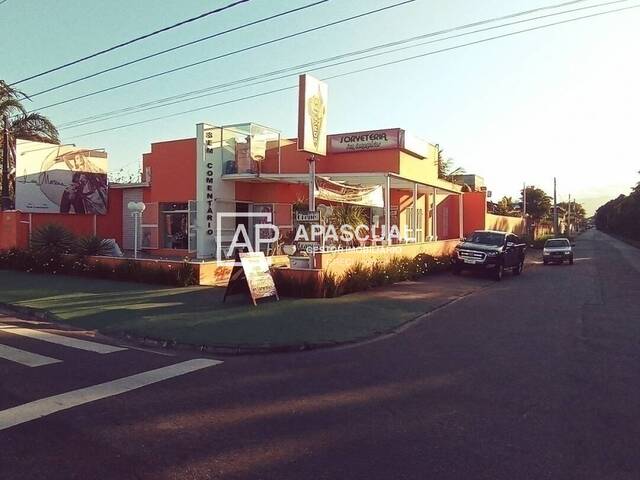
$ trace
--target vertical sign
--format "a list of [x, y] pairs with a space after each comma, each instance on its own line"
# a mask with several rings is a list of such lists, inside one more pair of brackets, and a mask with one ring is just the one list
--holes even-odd
[[298, 150], [323, 156], [326, 156], [327, 118], [327, 108], [328, 88], [327, 84], [307, 74], [302, 74], [299, 78], [298, 145]]
[[215, 251], [215, 233], [216, 229], [215, 220], [215, 199], [214, 194], [216, 183], [217, 169], [221, 169], [220, 148], [220, 129], [206, 124], [197, 124], [197, 199], [196, 214], [197, 218], [196, 225], [196, 249], [198, 258], [209, 258], [213, 256]]

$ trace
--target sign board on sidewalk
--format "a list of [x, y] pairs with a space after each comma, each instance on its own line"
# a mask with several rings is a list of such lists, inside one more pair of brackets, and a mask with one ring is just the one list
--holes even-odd
[[245, 253], [240, 253], [240, 260], [254, 305], [256, 305], [256, 300], [262, 298], [274, 296], [279, 300], [279, 298], [273, 278], [270, 272], [267, 260], [263, 252], [249, 252]]

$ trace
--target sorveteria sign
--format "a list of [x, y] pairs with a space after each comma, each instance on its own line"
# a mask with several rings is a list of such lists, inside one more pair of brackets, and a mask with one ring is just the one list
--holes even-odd
[[386, 129], [379, 130], [355, 132], [328, 136], [328, 151], [331, 153], [344, 153], [358, 151], [366, 151], [403, 148], [403, 131], [400, 129]]

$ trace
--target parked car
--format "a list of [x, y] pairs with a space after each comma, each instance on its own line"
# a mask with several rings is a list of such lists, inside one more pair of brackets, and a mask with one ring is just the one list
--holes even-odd
[[482, 270], [491, 272], [495, 280], [501, 280], [505, 270], [510, 269], [514, 275], [519, 275], [523, 271], [525, 256], [526, 246], [517, 235], [506, 232], [485, 230], [476, 231], [456, 246], [452, 261], [453, 274], [459, 274], [464, 270]]
[[565, 260], [572, 266], [574, 259], [572, 246], [569, 240], [565, 238], [552, 238], [554, 239], [549, 239], [545, 242], [543, 250], [543, 263], [546, 265], [550, 263], [558, 263], [562, 264]]

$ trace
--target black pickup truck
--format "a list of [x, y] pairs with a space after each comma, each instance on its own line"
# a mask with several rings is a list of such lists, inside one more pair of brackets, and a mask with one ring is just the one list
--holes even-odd
[[505, 269], [511, 269], [515, 276], [523, 272], [526, 246], [515, 234], [497, 231], [482, 230], [475, 232], [456, 246], [452, 261], [453, 274], [460, 274], [462, 270], [489, 270], [495, 280], [501, 280]]

